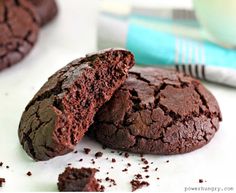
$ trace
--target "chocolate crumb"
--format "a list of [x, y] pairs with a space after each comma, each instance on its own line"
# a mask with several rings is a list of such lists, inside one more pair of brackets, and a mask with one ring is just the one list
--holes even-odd
[[86, 154], [90, 154], [88, 153], [92, 150], [88, 148], [84, 148], [85, 155]]
[[148, 164], [148, 162], [145, 158], [141, 158], [141, 160], [144, 164]]
[[100, 192], [104, 192], [105, 191], [105, 187], [102, 185], [101, 184], [100, 191]]
[[5, 167], [8, 169], [11, 167], [7, 166]]
[[79, 161], [80, 162], [84, 161], [83, 160], [82, 157]]
[[153, 164], [153, 162], [150, 163]]
[[106, 176], [105, 181], [107, 181], [111, 183], [109, 186], [110, 188], [113, 184], [113, 186], [117, 185], [114, 179], [112, 179], [108, 177], [107, 178]]
[[145, 181], [133, 180], [130, 182], [132, 186], [132, 192], [136, 191], [136, 190], [141, 188], [145, 186], [149, 186], [149, 183]]
[[106, 172], [107, 176], [109, 173], [110, 172]]
[[116, 161], [116, 159], [112, 158], [112, 162], [115, 163]]
[[26, 174], [28, 176], [32, 176], [32, 174], [29, 170]]
[[95, 155], [96, 158], [102, 157], [103, 153], [101, 152], [97, 152]]
[[161, 178], [157, 177], [157, 181], [158, 180]]
[[106, 160], [110, 159], [108, 158], [107, 156]]
[[129, 154], [127, 152], [123, 155], [127, 158], [129, 157]]
[[126, 168], [121, 171], [124, 172], [128, 171], [128, 169]]
[[91, 159], [92, 164], [96, 164], [95, 163], [94, 159]]
[[149, 165], [146, 166], [141, 168], [143, 169], [146, 170], [149, 168]]
[[0, 187], [2, 187], [3, 183], [7, 182], [6, 181], [5, 178], [0, 178]]
[[121, 156], [123, 153], [124, 152], [120, 152], [119, 155]]
[[148, 172], [147, 168], [146, 170], [145, 168], [144, 172]]
[[140, 179], [144, 179], [143, 178], [141, 174], [137, 174], [135, 175], [134, 175], [136, 180]]
[[169, 163], [169, 160], [167, 160], [166, 163]]
[[75, 154], [79, 152], [77, 150], [73, 152], [75, 153]]
[[3, 162], [0, 162], [0, 167], [4, 166], [3, 165]]
[[129, 163], [127, 163], [127, 166], [130, 167], [132, 165]]
[[147, 175], [144, 177], [148, 178], [151, 176]]
[[114, 169], [113, 165], [112, 167], [111, 165], [111, 169]]
[[66, 165], [70, 166], [73, 164], [69, 163]]
[[157, 169], [159, 168], [155, 168], [155, 171], [159, 170]]
[[199, 179], [199, 183], [203, 183], [203, 179]]

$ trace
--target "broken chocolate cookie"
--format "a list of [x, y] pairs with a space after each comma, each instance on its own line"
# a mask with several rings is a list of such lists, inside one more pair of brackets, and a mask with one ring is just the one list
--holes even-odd
[[114, 92], [118, 88], [123, 84], [127, 77], [128, 71], [134, 64], [134, 58], [131, 52], [120, 49], [109, 49], [92, 54], [80, 59], [75, 60], [51, 76], [26, 107], [21, 119], [18, 132], [20, 141], [25, 151], [35, 160], [47, 160], [53, 157], [73, 151], [74, 146], [79, 142], [90, 125], [92, 124], [94, 115], [103, 104], [110, 99]]

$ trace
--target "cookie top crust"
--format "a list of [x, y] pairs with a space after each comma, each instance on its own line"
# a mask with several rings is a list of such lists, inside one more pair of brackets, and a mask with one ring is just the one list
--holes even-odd
[[167, 154], [175, 154], [188, 152], [201, 147], [210, 141], [219, 127], [219, 123], [222, 119], [220, 110], [217, 102], [214, 96], [197, 80], [174, 71], [155, 68], [133, 68], [130, 72], [127, 80], [114, 94], [110, 101], [105, 104], [96, 114], [94, 123], [90, 129], [89, 134], [94, 136], [98, 141], [107, 146], [112, 148], [125, 150], [138, 153]]
[[8, 67], [22, 60], [30, 51], [34, 45], [37, 40], [38, 35], [39, 31], [39, 19], [37, 14], [34, 9], [33, 5], [27, 0], [1, 0], [0, 3], [0, 70]]

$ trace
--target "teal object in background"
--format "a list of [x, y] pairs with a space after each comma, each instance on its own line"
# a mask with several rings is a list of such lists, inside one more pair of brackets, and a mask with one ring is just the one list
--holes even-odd
[[101, 13], [98, 28], [98, 47], [101, 49], [112, 47], [123, 47], [133, 52], [136, 60], [136, 64], [144, 66], [153, 66], [176, 69], [199, 79], [205, 80], [230, 86], [236, 87], [236, 51], [235, 49], [223, 47], [210, 38], [199, 25], [192, 10], [185, 10], [177, 9], [167, 10], [163, 9], [155, 10], [137, 10], [133, 9], [128, 14], [122, 16], [106, 12]]
[[135, 54], [136, 62], [140, 64], [155, 64], [172, 65], [174, 61], [175, 51], [175, 39], [173, 35], [148, 29], [145, 27], [143, 27], [134, 23], [131, 23], [128, 29], [127, 44], [126, 48], [130, 50]]
[[[195, 65], [200, 64], [208, 66], [236, 69], [236, 51], [233, 49], [227, 49], [210, 42], [201, 40], [201, 42], [187, 38], [182, 39], [182, 37], [178, 37], [172, 34], [156, 30], [155, 28], [150, 28], [143, 26], [137, 22], [131, 20], [128, 29], [127, 42], [126, 48], [130, 50], [135, 54], [137, 64], [155, 65], [159, 64], [167, 66], [172, 66], [178, 64], [191, 64]], [[190, 54], [189, 49], [193, 49]]]

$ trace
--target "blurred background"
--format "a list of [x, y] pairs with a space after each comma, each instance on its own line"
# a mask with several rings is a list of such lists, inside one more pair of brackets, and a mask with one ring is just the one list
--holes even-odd
[[236, 41], [236, 30], [235, 26], [236, 22], [236, 2], [233, 0], [212, 0], [162, 1], [158, 0], [152, 1], [136, 1], [104, 0], [100, 2], [100, 7], [98, 25], [98, 37], [97, 41], [99, 49], [110, 47], [124, 47], [130, 50], [135, 54], [137, 64], [142, 65], [148, 65], [173, 68], [200, 79], [236, 87], [236, 53], [235, 49]]

